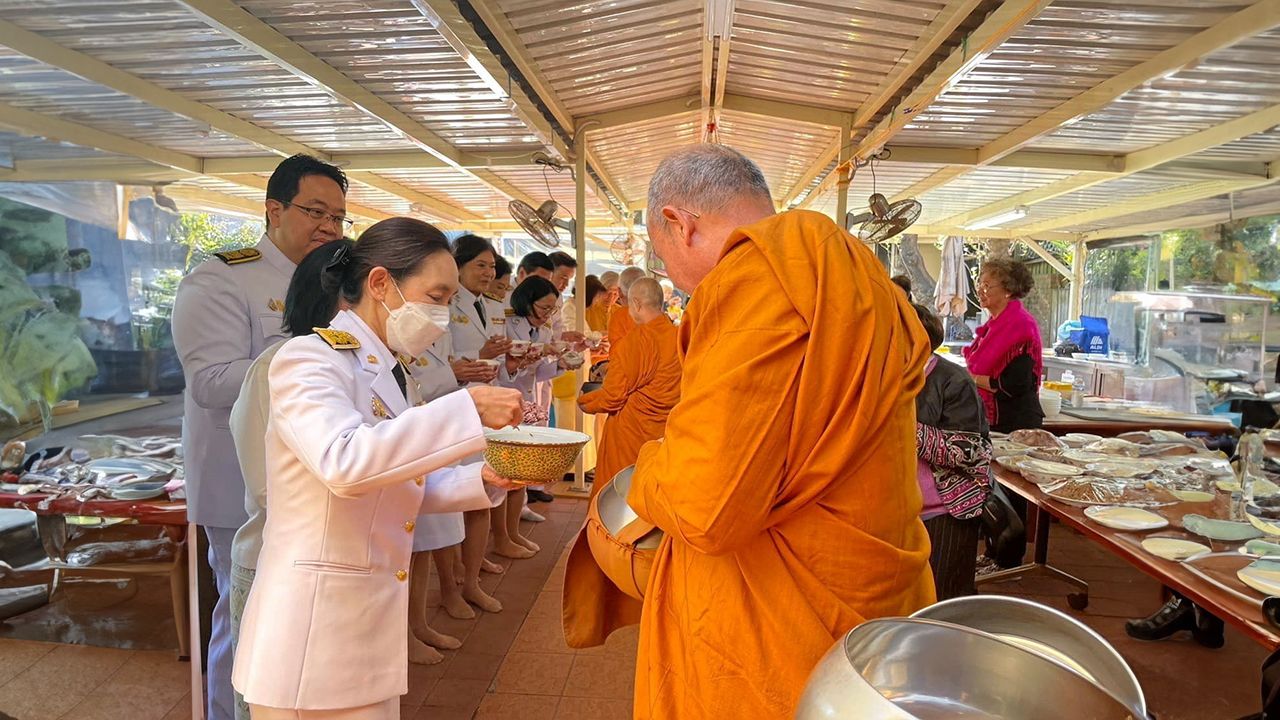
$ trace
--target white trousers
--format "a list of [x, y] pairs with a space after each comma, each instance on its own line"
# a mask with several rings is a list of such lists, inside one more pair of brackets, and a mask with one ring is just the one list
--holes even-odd
[[400, 706], [398, 697], [394, 697], [382, 702], [357, 708], [326, 710], [307, 710], [274, 708], [250, 704], [251, 720], [400, 720]]
[[231, 679], [234, 658], [230, 614], [231, 594], [232, 544], [237, 528], [203, 527], [209, 543], [209, 562], [213, 572], [219, 596], [213, 611], [206, 675], [206, 716], [208, 720], [235, 720], [235, 702]]

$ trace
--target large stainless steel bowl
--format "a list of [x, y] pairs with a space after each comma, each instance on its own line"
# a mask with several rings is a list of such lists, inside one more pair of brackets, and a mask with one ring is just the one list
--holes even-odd
[[1043, 655], [1076, 671], [1101, 686], [1124, 703], [1139, 717], [1146, 717], [1147, 709], [1143, 692], [1133, 672], [1115, 649], [1093, 630], [1077, 620], [1052, 608], [1019, 598], [986, 595], [957, 598], [932, 605], [915, 613], [910, 617], [939, 621], [968, 627], [989, 633]]
[[[627, 498], [634, 466], [629, 466], [616, 474], [612, 481], [600, 492], [595, 501], [602, 524], [611, 535], [617, 535], [638, 516], [627, 502]], [[639, 550], [651, 550], [660, 546], [663, 536], [662, 531], [656, 529], [636, 542], [635, 548]]]
[[799, 703], [796, 720], [933, 720], [937, 718], [963, 718], [970, 720], [1138, 720], [1130, 710], [1108, 692], [1060, 664], [986, 633], [957, 625], [915, 618], [895, 618], [867, 621], [851, 631], [826, 654], [811, 675]]

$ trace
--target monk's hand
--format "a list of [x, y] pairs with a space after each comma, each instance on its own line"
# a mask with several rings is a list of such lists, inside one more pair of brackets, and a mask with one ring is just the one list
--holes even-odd
[[509, 426], [517, 426], [523, 421], [522, 393], [516, 389], [485, 386], [477, 386], [466, 389], [472, 399], [482, 423], [485, 427], [498, 429]]
[[451, 367], [457, 381], [468, 383], [474, 382], [487, 383], [493, 380], [497, 374], [497, 369], [486, 364], [463, 358], [451, 362]]
[[507, 478], [500, 475], [487, 464], [482, 467], [482, 481], [486, 484], [508, 491], [520, 489], [522, 486]]
[[582, 333], [574, 331], [564, 331], [561, 335], [561, 340], [565, 342], [577, 345], [583, 344], [586, 340], [586, 336]]
[[497, 358], [507, 353], [511, 346], [511, 340], [502, 336], [492, 336], [486, 342], [479, 351], [478, 355], [480, 359], [492, 359]]

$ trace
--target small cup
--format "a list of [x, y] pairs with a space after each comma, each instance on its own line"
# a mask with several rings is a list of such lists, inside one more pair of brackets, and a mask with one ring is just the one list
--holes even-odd
[[511, 346], [508, 351], [508, 354], [513, 357], [521, 357], [527, 354], [531, 345], [530, 341], [524, 340], [513, 340]]
[[562, 341], [555, 341], [548, 344], [548, 347], [553, 354], [560, 355], [564, 354], [569, 348], [569, 343]]
[[594, 348], [598, 347], [604, 336], [600, 331], [590, 331], [585, 334], [586, 341], [589, 347]]
[[529, 351], [535, 354], [541, 354], [544, 350], [547, 344], [540, 342], [534, 342], [529, 345]]
[[583, 355], [575, 351], [571, 351], [563, 354], [561, 358], [565, 365], [571, 369], [576, 369], [582, 366], [584, 361]]

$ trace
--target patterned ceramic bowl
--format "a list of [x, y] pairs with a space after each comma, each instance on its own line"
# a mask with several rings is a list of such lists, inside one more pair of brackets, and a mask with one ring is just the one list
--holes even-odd
[[486, 431], [487, 447], [485, 453], [486, 462], [499, 474], [516, 482], [526, 484], [539, 484], [558, 480], [571, 470], [578, 455], [590, 438], [585, 434], [564, 429], [530, 426], [522, 426], [498, 431]]

